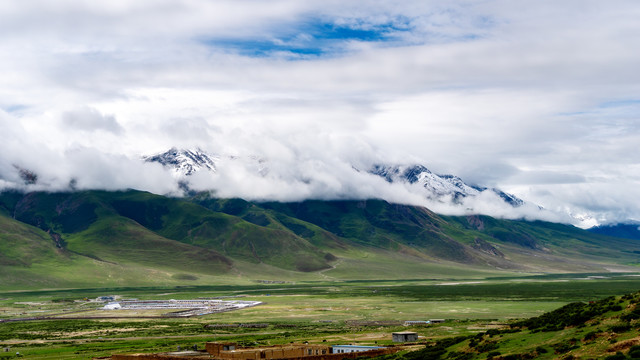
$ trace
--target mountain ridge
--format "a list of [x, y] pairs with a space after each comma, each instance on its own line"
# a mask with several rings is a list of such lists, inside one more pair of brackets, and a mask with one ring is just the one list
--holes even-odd
[[208, 154], [199, 148], [194, 150], [184, 149], [178, 149], [174, 147], [165, 152], [158, 154], [145, 156], [141, 156], [143, 161], [152, 163], [155, 162], [173, 170], [174, 174], [188, 176], [193, 174], [201, 170], [206, 170], [216, 172], [216, 161], [219, 160], [219, 157]]
[[[461, 205], [465, 197], [476, 197], [482, 193], [488, 192], [494, 194], [506, 204], [512, 207], [519, 207], [524, 205], [524, 201], [511, 194], [506, 193], [498, 189], [466, 184], [460, 177], [453, 175], [441, 175], [433, 173], [425, 166], [420, 164], [398, 165], [375, 164], [365, 172], [384, 178], [389, 183], [419, 184], [424, 190], [420, 194], [431, 200], [448, 201]], [[209, 171], [217, 174], [216, 162], [222, 161], [223, 156], [210, 154], [200, 149], [191, 150], [187, 149], [178, 149], [174, 147], [163, 153], [143, 157], [144, 162], [158, 163], [172, 170], [176, 176], [181, 176], [184, 189], [189, 189], [187, 177], [201, 171]], [[269, 172], [268, 165], [254, 169], [262, 176]], [[254, 156], [253, 159], [258, 159], [258, 163], [263, 164], [267, 161]], [[228, 157], [232, 160], [238, 159], [235, 157]], [[358, 167], [352, 166], [356, 171]]]
[[388, 183], [401, 182], [405, 182], [422, 185], [428, 191], [427, 198], [431, 193], [434, 199], [441, 199], [448, 196], [452, 198], [454, 202], [459, 202], [466, 197], [474, 197], [486, 191], [490, 191], [498, 196], [508, 204], [514, 207], [518, 207], [523, 205], [524, 201], [511, 194], [508, 194], [496, 188], [489, 188], [465, 183], [460, 177], [453, 175], [440, 175], [432, 172], [424, 166], [419, 164], [409, 165], [382, 165], [378, 164], [373, 166], [369, 173], [383, 177]]
[[[615, 268], [630, 272], [640, 250], [638, 242], [593, 234], [570, 226], [551, 223], [504, 220], [483, 216], [450, 217], [439, 215], [421, 207], [392, 204], [382, 200], [338, 201], [311, 200], [294, 203], [265, 202], [259, 203], [236, 199], [217, 199], [203, 193], [188, 199], [168, 197], [131, 190], [118, 192], [86, 191], [60, 193], [0, 193], [0, 216], [7, 225], [0, 235], [0, 244], [6, 247], [30, 233], [32, 240], [48, 249], [50, 255], [26, 263], [20, 262], [29, 257], [27, 247], [6, 254], [0, 262], [4, 274], [19, 272], [36, 283], [46, 277], [48, 282], [125, 282], [150, 283], [188, 278], [196, 282], [217, 277], [239, 276], [245, 279], [270, 277], [293, 279], [327, 277], [339, 279], [376, 278], [405, 278], [410, 274], [420, 277], [450, 277], [454, 274], [487, 274], [557, 272], [605, 272]], [[86, 280], [81, 273], [69, 280], [59, 273], [64, 268], [75, 269], [80, 266], [86, 268]], [[134, 280], [123, 275], [133, 270], [146, 275]], [[42, 270], [61, 262], [66, 265], [50, 271]]]
[[116, 163], [124, 163], [117, 171], [126, 171], [126, 174], [115, 173], [108, 181], [94, 173], [84, 176], [82, 171], [65, 176], [36, 171], [27, 166], [15, 164], [0, 174], [0, 189], [16, 189], [22, 191], [49, 191], [53, 192], [97, 189], [120, 190], [131, 188], [146, 190], [156, 193], [190, 197], [205, 190], [226, 198], [240, 197], [254, 201], [300, 201], [308, 199], [360, 199], [382, 198], [390, 202], [425, 206], [443, 214], [485, 214], [498, 217], [515, 219], [519, 218], [538, 219], [575, 224], [584, 228], [598, 224], [597, 215], [584, 209], [568, 207], [552, 207], [548, 209], [494, 187], [467, 183], [459, 176], [436, 174], [418, 162], [385, 162], [380, 159], [357, 160], [312, 158], [293, 153], [285, 162], [271, 163], [268, 157], [240, 155], [220, 155], [198, 148], [180, 148], [174, 147], [164, 152], [151, 155], [129, 157], [118, 155]]

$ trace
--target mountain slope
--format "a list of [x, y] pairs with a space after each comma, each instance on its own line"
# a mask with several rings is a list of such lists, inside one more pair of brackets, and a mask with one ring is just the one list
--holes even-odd
[[486, 191], [490, 192], [498, 196], [506, 203], [514, 207], [520, 206], [524, 204], [522, 200], [510, 194], [505, 193], [499, 189], [468, 185], [459, 177], [452, 175], [439, 175], [432, 172], [423, 165], [374, 165], [370, 173], [383, 177], [387, 182], [392, 183], [401, 182], [399, 183], [417, 184], [427, 191], [425, 194], [428, 198], [435, 199], [442, 199], [447, 197], [456, 202], [460, 202], [467, 197], [475, 197]]
[[409, 246], [423, 250], [424, 254], [435, 258], [470, 263], [473, 259], [463, 246], [440, 231], [440, 222], [436, 215], [425, 209], [421, 208], [390, 204], [380, 200], [368, 200], [366, 201], [306, 201], [299, 203], [265, 203], [261, 206], [316, 225], [336, 235], [361, 245], [396, 251]]
[[[121, 239], [118, 235], [109, 239], [121, 241], [131, 240], [134, 246], [124, 247], [105, 246], [95, 245], [105, 237], [91, 236], [92, 241], [85, 244], [91, 247], [91, 251], [85, 251], [81, 241], [77, 247], [75, 239], [68, 239], [70, 243], [61, 248], [52, 234], [0, 214], [0, 283], [3, 289], [13, 289], [110, 286], [126, 284], [130, 286], [161, 284], [180, 284], [183, 278], [195, 279], [199, 277], [210, 278], [201, 273], [219, 272], [210, 258], [205, 262], [190, 260], [184, 263], [172, 262], [180, 266], [167, 266], [167, 260], [182, 260], [192, 255], [182, 247], [167, 246], [163, 248], [154, 248], [158, 243], [139, 244], [138, 240], [146, 241], [139, 236]], [[131, 248], [144, 249], [141, 245], [153, 246], [151, 252], [139, 257], [134, 253], [130, 253]], [[194, 263], [202, 265], [199, 269]], [[110, 221], [110, 229], [114, 224]], [[212, 267], [206, 270], [204, 266]]]
[[41, 262], [47, 259], [54, 258], [57, 254], [57, 250], [48, 234], [41, 230], [14, 220], [5, 216], [0, 215], [0, 266], [5, 266], [28, 267], [35, 263]]
[[383, 356], [388, 360], [449, 359], [567, 359], [640, 359], [640, 346], [638, 336], [638, 319], [640, 319], [640, 292], [617, 297], [611, 297], [590, 303], [574, 302], [540, 316], [517, 322], [471, 336], [462, 336], [439, 339], [427, 345], [419, 351]]
[[[257, 263], [263, 262], [280, 268], [302, 271], [314, 271], [329, 267], [326, 254], [305, 240], [288, 231], [256, 225], [238, 217], [212, 211], [201, 206], [181, 199], [169, 198], [138, 191], [116, 192], [89, 191], [72, 193], [29, 193], [19, 200], [5, 201], [18, 220], [38, 227], [49, 232], [60, 239], [59, 247], [65, 247], [68, 239], [74, 239], [74, 246], [79, 246], [81, 240], [91, 243], [96, 239], [124, 237], [132, 239], [144, 248], [143, 239], [149, 240], [151, 235], [157, 236], [154, 241], [166, 239], [210, 252], [215, 252], [241, 260]], [[83, 246], [86, 255], [101, 256], [93, 253], [99, 247]], [[136, 232], [145, 235], [135, 241]], [[121, 229], [121, 233], [114, 233], [114, 229]], [[231, 262], [220, 257], [223, 263]], [[123, 218], [132, 220], [125, 224]], [[218, 256], [211, 253], [206, 258]], [[126, 244], [114, 244], [111, 246], [122, 246]], [[175, 243], [174, 247], [183, 246]]]
[[[603, 272], [611, 270], [629, 270], [636, 266], [640, 245], [635, 241], [598, 235], [570, 226], [541, 222], [502, 220], [484, 216], [450, 217], [437, 215], [425, 208], [393, 204], [380, 200], [352, 201], [328, 201], [312, 200], [295, 203], [254, 203], [239, 199], [217, 199], [201, 194], [191, 198], [172, 198], [132, 190], [119, 192], [91, 191], [60, 193], [0, 193], [1, 234], [0, 241], [0, 267], [4, 273], [23, 273], [28, 278], [52, 283], [151, 283], [184, 279], [203, 281], [213, 276], [229, 277], [238, 275], [246, 279], [264, 278], [266, 274], [274, 278], [341, 279], [377, 279], [455, 277], [481, 277], [513, 272]], [[134, 273], [144, 274], [134, 280]]]
[[86, 230], [65, 237], [66, 249], [103, 262], [129, 264], [135, 264], [150, 267], [156, 267], [160, 264], [164, 268], [185, 272], [206, 273], [223, 273], [228, 271], [233, 263], [232, 260], [215, 251], [177, 242], [158, 235], [129, 219], [124, 217], [104, 217], [93, 224]]
[[640, 240], [640, 224], [625, 224], [605, 225], [601, 226], [593, 227], [587, 230], [593, 233], [616, 237], [630, 239]]
[[276, 228], [259, 225], [235, 216], [213, 211], [193, 203], [177, 199], [171, 199], [146, 193], [128, 192], [111, 203], [119, 214], [130, 218], [163, 236], [171, 239], [203, 248], [216, 250], [228, 256], [246, 261], [257, 263], [263, 262], [282, 268], [303, 271], [313, 271], [329, 267], [324, 253], [304, 239], [297, 236], [293, 233]]
[[307, 201], [299, 203], [265, 203], [260, 205], [316, 225], [359, 245], [408, 254], [429, 261], [450, 261], [466, 266], [487, 266], [493, 268], [535, 272], [598, 271], [614, 268], [613, 264], [636, 264], [639, 245], [633, 241], [596, 235], [572, 226], [542, 222], [502, 220], [485, 216], [449, 217], [437, 215], [423, 208], [392, 204], [378, 200], [362, 201]]

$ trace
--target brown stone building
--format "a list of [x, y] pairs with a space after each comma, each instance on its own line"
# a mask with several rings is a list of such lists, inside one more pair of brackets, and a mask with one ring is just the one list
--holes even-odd
[[325, 355], [330, 354], [331, 350], [329, 346], [321, 345], [297, 344], [256, 348], [238, 348], [235, 344], [213, 343], [206, 343], [206, 351], [215, 358], [227, 360], [249, 360], [272, 359], [292, 359], [320, 355]]
[[349, 359], [364, 356], [377, 356], [394, 353], [402, 349], [398, 347], [383, 347], [366, 351], [347, 353], [332, 353], [332, 347], [327, 345], [299, 344], [279, 345], [255, 348], [245, 347], [241, 347], [234, 343], [226, 343], [208, 342], [206, 345], [206, 352], [185, 351], [179, 352], [155, 354], [142, 354], [112, 355], [110, 360], [183, 360], [208, 359], [231, 360], [261, 360], [290, 359], [317, 360], [334, 360]]

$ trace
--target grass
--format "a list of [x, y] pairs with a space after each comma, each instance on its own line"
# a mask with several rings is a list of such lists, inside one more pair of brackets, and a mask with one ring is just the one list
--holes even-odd
[[[0, 323], [0, 347], [10, 346], [12, 353], [18, 351], [30, 359], [82, 359], [122, 352], [158, 352], [203, 345], [205, 341], [222, 340], [240, 341], [249, 344], [274, 344], [300, 341], [340, 343], [390, 344], [390, 332], [413, 330], [430, 339], [441, 339], [456, 336], [471, 336], [497, 327], [513, 318], [537, 316], [573, 301], [596, 300], [637, 290], [640, 286], [640, 278], [618, 274], [605, 279], [593, 277], [588, 280], [572, 275], [552, 275], [521, 278], [509, 277], [454, 281], [413, 279], [398, 281], [301, 282], [274, 284], [259, 284], [253, 283], [212, 285], [42, 290], [5, 292], [0, 295], [0, 318], [10, 318], [85, 310], [82, 315], [93, 316], [106, 314], [95, 310], [100, 304], [86, 302], [81, 299], [113, 294], [129, 298], [152, 299], [179, 299], [242, 295], [242, 299], [263, 301], [264, 305], [237, 311], [184, 319], [122, 319], [78, 320], [74, 319]], [[547, 332], [527, 332], [526, 342], [517, 334], [502, 333], [500, 349], [503, 353], [533, 351], [535, 343], [541, 344], [555, 352], [550, 346], [563, 339], [583, 338], [593, 327], [582, 329], [564, 329], [561, 337]], [[433, 318], [448, 319], [446, 323], [427, 327], [407, 327], [395, 325], [365, 325], [370, 321], [426, 320]], [[265, 329], [240, 328], [206, 328], [206, 324], [268, 323]], [[468, 341], [450, 347], [448, 351], [469, 351]], [[606, 320], [595, 326], [609, 328], [615, 321]], [[127, 315], [160, 315], [156, 312]]]
[[202, 285], [221, 282], [247, 282], [258, 279], [292, 281], [333, 281], [419, 278], [426, 279], [481, 279], [494, 276], [518, 276], [523, 273], [602, 272], [612, 269], [634, 271], [638, 268], [624, 265], [637, 263], [638, 244], [591, 234], [568, 226], [538, 222], [510, 221], [481, 217], [441, 217], [421, 208], [389, 204], [379, 200], [357, 201], [308, 201], [300, 203], [252, 203], [237, 199], [176, 199], [135, 191], [118, 192], [87, 191], [74, 193], [0, 194], [0, 289], [157, 285]]
[[[0, 323], [0, 347], [9, 346], [33, 359], [78, 359], [120, 352], [159, 352], [219, 338], [267, 345], [297, 341], [340, 343], [388, 343], [391, 331], [413, 329], [394, 325], [366, 326], [369, 321], [448, 319], [446, 324], [414, 329], [431, 340], [474, 335], [518, 318], [537, 316], [574, 301], [592, 301], [640, 290], [640, 278], [633, 274], [611, 273], [606, 270], [637, 260], [636, 245], [588, 234], [563, 225], [506, 221], [480, 217], [473, 222], [466, 218], [439, 218], [426, 210], [375, 202], [308, 202], [300, 204], [253, 204], [234, 199], [202, 203], [213, 208], [227, 209], [228, 214], [209, 211], [200, 205], [133, 191], [122, 193], [91, 192], [71, 195], [29, 195], [23, 201], [42, 202], [20, 216], [44, 224], [63, 235], [67, 249], [58, 249], [49, 233], [10, 218], [12, 206], [2, 203], [0, 221], [0, 319], [60, 314], [66, 319]], [[74, 315], [103, 316], [97, 305], [82, 299], [114, 294], [139, 299], [182, 299], [239, 295], [265, 304], [254, 308], [187, 319], [134, 319], [138, 315], [160, 316], [160, 312], [108, 312], [113, 318], [74, 320]], [[549, 350], [541, 358], [556, 358], [561, 341], [580, 340], [596, 330], [609, 335], [567, 352], [590, 358], [608, 349], [613, 341], [623, 341], [638, 335], [637, 320], [603, 319], [597, 324], [565, 328], [556, 333], [528, 330], [498, 334], [502, 354], [536, 353], [535, 342]], [[478, 344], [468, 339], [446, 345], [446, 352], [487, 359], [488, 351], [478, 351], [477, 345], [489, 350], [493, 337], [485, 334]], [[462, 267], [457, 256], [469, 255], [478, 238], [506, 254], [501, 261], [478, 251]], [[268, 323], [267, 329], [205, 328], [205, 324]], [[544, 274], [544, 272], [581, 272], [581, 274]], [[526, 266], [499, 267], [507, 263]], [[277, 283], [261, 283], [256, 280], [269, 280]], [[8, 204], [15, 197], [3, 197]], [[225, 259], [233, 256], [231, 267]]]

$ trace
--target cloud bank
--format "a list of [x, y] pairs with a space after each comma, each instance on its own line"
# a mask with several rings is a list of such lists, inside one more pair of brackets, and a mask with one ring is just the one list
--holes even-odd
[[[0, 93], [0, 187], [21, 183], [15, 166], [39, 173], [39, 187], [61, 189], [73, 182], [78, 188], [138, 188], [160, 193], [176, 191], [170, 175], [162, 167], [139, 163], [139, 155], [162, 152], [171, 147], [202, 148], [215, 153], [268, 158], [272, 168], [269, 177], [256, 177], [235, 168], [215, 179], [196, 179], [213, 184], [221, 195], [291, 199], [378, 195], [409, 203], [423, 201], [353, 171], [351, 167], [376, 162], [424, 164], [435, 172], [456, 174], [469, 183], [500, 188], [558, 215], [553, 219], [565, 222], [567, 214], [593, 224], [640, 220], [640, 162], [636, 153], [640, 137], [640, 71], [639, 5], [634, 1], [526, 1], [517, 3], [495, 0], [473, 3], [462, 1], [368, 1], [353, 3], [341, 1], [113, 1], [101, 3], [68, 0], [52, 2], [35, 1], [0, 4], [0, 66], [4, 73]], [[472, 207], [499, 216], [515, 216], [484, 201]], [[438, 204], [425, 204], [438, 210]]]

